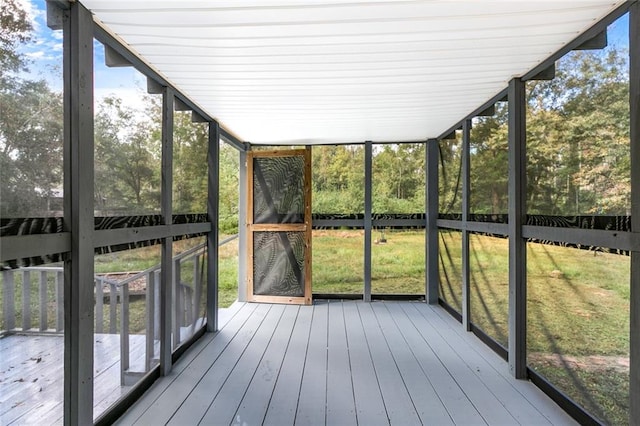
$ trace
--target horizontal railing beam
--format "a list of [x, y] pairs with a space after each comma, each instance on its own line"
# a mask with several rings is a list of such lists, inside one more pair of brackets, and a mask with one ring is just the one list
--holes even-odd
[[564, 228], [527, 225], [523, 227], [523, 236], [524, 238], [563, 243], [576, 244], [588, 246], [612, 248], [629, 251], [640, 251], [640, 242], [634, 240], [630, 232], [613, 231], [578, 228]]
[[473, 222], [471, 221], [464, 223], [460, 221], [444, 219], [438, 219], [437, 222], [439, 228], [443, 228], [459, 230], [466, 230], [470, 232], [485, 233], [508, 236], [508, 225], [503, 223], [483, 222]]
[[211, 224], [207, 222], [205, 223], [192, 223], [129, 228], [125, 228], [102, 230], [95, 231], [94, 236], [94, 247], [106, 247], [114, 245], [132, 243], [142, 241], [154, 240], [164, 238], [170, 238], [185, 235], [210, 232], [211, 228]]
[[31, 257], [37, 257], [68, 252], [71, 248], [70, 232], [64, 232], [62, 233], [40, 234], [27, 235], [5, 236], [1, 238], [2, 249], [0, 252], [0, 262]]

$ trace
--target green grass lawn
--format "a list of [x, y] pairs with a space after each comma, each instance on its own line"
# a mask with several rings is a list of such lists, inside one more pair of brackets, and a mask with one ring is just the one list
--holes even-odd
[[[323, 230], [313, 232], [312, 279], [312, 289], [314, 293], [329, 294], [342, 294], [363, 293], [364, 281], [363, 275], [364, 265], [364, 231], [342, 230]], [[424, 294], [425, 284], [424, 267], [425, 263], [424, 248], [424, 232], [385, 232], [386, 242], [372, 244], [372, 294]], [[379, 232], [374, 232], [373, 240], [379, 240], [381, 235]]]

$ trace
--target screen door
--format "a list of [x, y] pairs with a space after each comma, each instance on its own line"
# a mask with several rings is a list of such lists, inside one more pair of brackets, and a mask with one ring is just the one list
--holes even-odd
[[311, 149], [307, 148], [302, 150], [252, 151], [248, 152], [248, 225], [248, 300], [259, 302], [305, 304], [311, 304]]

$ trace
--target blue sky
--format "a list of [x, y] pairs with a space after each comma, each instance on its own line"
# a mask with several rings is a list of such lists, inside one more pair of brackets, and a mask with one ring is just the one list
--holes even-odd
[[[30, 15], [34, 31], [32, 41], [21, 47], [21, 51], [26, 55], [30, 62], [28, 66], [29, 70], [25, 77], [36, 79], [45, 79], [54, 90], [62, 90], [62, 58], [63, 46], [62, 31], [53, 31], [46, 26], [46, 2], [42, 0], [22, 0], [21, 2]], [[122, 68], [107, 68], [104, 64], [104, 46], [95, 40], [94, 45], [94, 65], [95, 69], [94, 78], [95, 93], [97, 99], [115, 93], [131, 106], [142, 105], [141, 95], [146, 87], [146, 78], [132, 67]]]

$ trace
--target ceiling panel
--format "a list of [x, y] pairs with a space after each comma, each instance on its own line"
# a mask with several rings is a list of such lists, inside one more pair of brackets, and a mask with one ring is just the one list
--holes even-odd
[[439, 135], [505, 88], [511, 78], [523, 75], [619, 6], [623, 1], [576, 0], [502, 1], [461, 0], [334, 1], [261, 1], [255, 0], [211, 1], [81, 0], [94, 13], [97, 22], [126, 43], [132, 51], [157, 70], [226, 128], [246, 141], [259, 144], [302, 144], [359, 142], [422, 141]]

